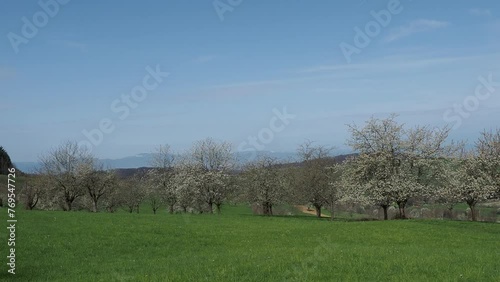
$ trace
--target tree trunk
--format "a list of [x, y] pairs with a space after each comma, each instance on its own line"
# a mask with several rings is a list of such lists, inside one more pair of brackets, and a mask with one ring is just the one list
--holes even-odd
[[172, 204], [170, 205], [169, 206], [169, 213], [172, 214], [174, 213], [174, 205]]
[[316, 214], [317, 217], [320, 218], [321, 218], [321, 206], [315, 206]]
[[95, 200], [93, 200], [92, 205], [92, 212], [96, 213], [97, 211], [97, 201]]
[[37, 204], [39, 200], [39, 197], [37, 197], [35, 201], [30, 204], [30, 210], [33, 210]]
[[469, 207], [471, 211], [471, 220], [473, 221], [477, 221], [477, 217], [475, 207], [476, 204], [474, 203], [468, 203]]
[[399, 218], [402, 219], [406, 219], [405, 210], [405, 206], [407, 201], [405, 200], [406, 201], [401, 201], [397, 202], [399, 211]]
[[30, 199], [25, 205], [26, 209], [28, 210], [32, 210], [34, 208], [33, 201]]
[[449, 219], [453, 219], [453, 205], [450, 205], [446, 208], [448, 209], [444, 212], [443, 217]]
[[65, 205], [65, 211], [71, 211], [72, 209], [72, 201], [67, 199], [66, 198]]
[[268, 206], [269, 205], [265, 202], [263, 203], [262, 204], [262, 214], [265, 215], [269, 215]]
[[211, 213], [212, 215], [213, 211], [213, 205], [212, 201], [209, 201], [208, 204], [209, 213]]
[[384, 220], [388, 220], [388, 207], [390, 206], [386, 205], [381, 205], [382, 209], [383, 207], [384, 216]]
[[272, 208], [272, 204], [268, 203], [269, 202], [265, 202], [263, 203], [262, 204], [262, 208], [263, 214], [267, 216], [271, 216], [273, 215]]
[[331, 214], [330, 221], [333, 221], [334, 219], [334, 205], [332, 204], [330, 204], [330, 212]]
[[220, 204], [216, 204], [217, 215], [218, 214], [222, 213], [221, 212], [221, 204], [219, 203]]

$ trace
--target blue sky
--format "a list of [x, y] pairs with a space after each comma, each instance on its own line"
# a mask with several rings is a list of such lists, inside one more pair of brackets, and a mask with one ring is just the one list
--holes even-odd
[[[97, 129], [101, 120], [110, 119], [114, 131], [103, 134], [102, 142], [92, 146], [93, 152], [100, 158], [117, 158], [151, 151], [159, 144], [169, 143], [177, 151], [185, 150], [196, 140], [208, 137], [230, 141], [237, 147], [251, 136], [265, 136], [276, 111], [285, 108], [294, 118], [278, 130], [260, 144], [267, 150], [292, 151], [306, 139], [335, 146], [341, 151], [347, 150], [345, 142], [348, 135], [346, 123], [361, 124], [371, 116], [382, 117], [394, 112], [400, 114], [399, 120], [408, 124], [450, 125], [455, 127], [451, 137], [473, 141], [481, 130], [497, 127], [500, 113], [500, 1], [486, 1], [367, 1], [221, 0], [214, 5], [214, 1], [70, 1], [66, 4], [45, 0], [40, 3], [57, 3], [58, 9], [43, 22], [43, 9], [38, 1], [7, 1], [0, 2], [0, 111], [2, 115], [0, 126], [0, 142], [16, 161], [33, 161], [46, 151], [66, 140], [88, 141], [82, 131]], [[148, 75], [147, 67], [170, 73], [124, 118], [111, 109], [112, 102], [128, 94]], [[373, 31], [366, 46], [356, 45], [356, 27], [364, 33], [369, 25], [380, 28]], [[493, 81], [494, 87], [477, 98], [475, 90], [481, 83], [479, 77]], [[30, 38], [23, 33], [24, 17], [39, 30]], [[358, 49], [348, 60], [340, 47], [343, 43]], [[390, 14], [390, 20], [378, 23], [372, 12]], [[453, 106], [469, 102], [469, 108], [460, 114]], [[397, 13], [389, 9], [389, 5], [397, 5]]]

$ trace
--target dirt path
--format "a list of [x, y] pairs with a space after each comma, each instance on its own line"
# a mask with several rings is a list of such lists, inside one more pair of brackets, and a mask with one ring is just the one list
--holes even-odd
[[[295, 207], [300, 211], [304, 213], [314, 215], [316, 216], [316, 212], [313, 208], [313, 210], [308, 210], [307, 206], [303, 205], [296, 205]], [[325, 218], [329, 218], [330, 217], [322, 213], [321, 217]]]

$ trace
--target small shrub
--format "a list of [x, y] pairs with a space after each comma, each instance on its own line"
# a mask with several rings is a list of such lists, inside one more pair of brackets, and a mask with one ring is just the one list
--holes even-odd
[[432, 213], [430, 209], [426, 208], [422, 208], [420, 211], [421, 217], [424, 218], [428, 219], [432, 218]]
[[395, 219], [397, 214], [397, 210], [394, 206], [390, 206], [388, 209], [388, 218], [392, 218]]
[[412, 209], [410, 212], [410, 218], [420, 218], [421, 216], [420, 211], [417, 209]]
[[484, 221], [491, 222], [496, 222], [497, 220], [497, 211], [493, 210], [491, 210], [489, 214], [484, 219]]
[[262, 207], [259, 205], [255, 203], [251, 205], [252, 210], [253, 214], [258, 214], [256, 215], [262, 214], [263, 210], [262, 212]]
[[361, 214], [365, 214], [365, 212], [366, 212], [364, 207], [362, 206], [358, 206], [356, 209], [356, 213]]
[[432, 210], [432, 214], [433, 218], [438, 219], [443, 219], [444, 209], [440, 208], [436, 208]]
[[454, 211], [449, 209], [445, 209], [444, 211], [443, 209], [443, 218], [448, 219], [453, 219], [456, 217], [454, 216], [455, 212]]

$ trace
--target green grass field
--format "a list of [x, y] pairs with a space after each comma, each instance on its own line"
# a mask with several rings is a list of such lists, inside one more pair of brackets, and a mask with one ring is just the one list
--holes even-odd
[[[225, 206], [222, 215], [169, 215], [164, 212], [157, 215], [149, 214], [107, 213], [28, 211], [18, 210], [16, 249], [17, 264], [15, 276], [7, 273], [7, 228], [0, 228], [1, 238], [5, 238], [2, 249], [3, 265], [0, 279], [7, 281], [240, 281], [339, 281], [351, 280], [372, 281], [500, 281], [500, 224], [451, 221], [383, 221], [357, 222], [319, 220], [311, 216], [265, 217], [252, 215], [249, 208], [242, 206]], [[0, 213], [5, 226], [7, 209], [3, 208]]]

